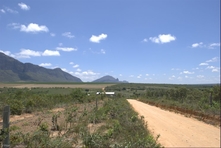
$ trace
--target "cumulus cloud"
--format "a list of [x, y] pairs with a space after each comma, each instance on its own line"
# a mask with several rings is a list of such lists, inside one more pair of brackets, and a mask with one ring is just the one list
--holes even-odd
[[212, 69], [212, 72], [220, 72], [220, 68], [216, 67], [217, 68]]
[[149, 76], [149, 74], [146, 74], [146, 76]]
[[205, 69], [212, 69], [212, 72], [219, 72], [220, 71], [220, 67], [209, 66]]
[[29, 6], [24, 3], [18, 3], [18, 6], [23, 10], [30, 10], [30, 6]]
[[88, 70], [86, 71], [80, 71], [82, 72], [78, 71], [77, 71], [72, 74], [82, 79], [83, 80], [88, 81], [89, 80], [93, 80], [99, 77], [97, 76], [101, 74], [99, 73], [93, 72], [92, 70]]
[[183, 71], [184, 74], [194, 74], [194, 72], [187, 71]]
[[157, 36], [159, 37], [150, 37], [149, 40], [155, 43], [168, 43], [172, 41], [175, 41], [176, 39], [176, 37], [171, 35], [172, 34], [161, 34], [159, 35]]
[[210, 49], [214, 49], [216, 47], [220, 47], [220, 43], [212, 43], [208, 46]]
[[28, 32], [26, 33], [31, 32], [35, 33], [40, 32], [48, 32], [49, 30], [46, 26], [42, 25], [39, 25], [34, 23], [30, 23], [28, 26], [22, 25], [21, 24], [20, 31], [24, 32]]
[[59, 50], [68, 52], [73, 51], [77, 51], [77, 48], [67, 47], [56, 47], [56, 50]]
[[62, 36], [70, 38], [74, 38], [75, 36], [70, 33], [72, 32], [64, 32], [62, 35]]
[[192, 44], [192, 48], [201, 47], [202, 47], [203, 43], [204, 42], [199, 42], [201, 43], [196, 43]]
[[12, 23], [8, 25], [11, 26], [12, 26], [13, 29], [20, 29], [21, 32], [25, 32], [29, 33], [30, 32], [34, 33], [41, 32], [48, 32], [49, 30], [46, 26], [42, 25], [34, 24], [36, 23], [31, 23], [27, 26], [25, 25], [21, 25], [18, 23]]
[[208, 63], [200, 63], [199, 66], [203, 66], [210, 65]]
[[52, 64], [50, 63], [42, 63], [40, 64], [39, 65], [39, 66], [46, 67], [52, 66]]
[[107, 38], [107, 34], [103, 34], [103, 33], [97, 36], [93, 35], [92, 35], [90, 39], [88, 39], [92, 42], [96, 43], [100, 43], [100, 41], [106, 39]]
[[78, 68], [76, 71], [79, 72], [83, 71], [82, 70]]
[[60, 55], [59, 51], [55, 51], [49, 50], [48, 49], [44, 51], [42, 55], [45, 56], [60, 56]]
[[75, 68], [79, 67], [79, 65], [77, 64], [72, 67]]
[[72, 65], [75, 63], [73, 62], [68, 63], [71, 65]]
[[32, 56], [41, 56], [41, 52], [37, 51], [35, 51], [28, 49], [21, 49], [21, 52], [17, 54], [20, 56], [30, 58]]
[[217, 62], [219, 58], [217, 57], [215, 57], [211, 59], [206, 61], [207, 62]]

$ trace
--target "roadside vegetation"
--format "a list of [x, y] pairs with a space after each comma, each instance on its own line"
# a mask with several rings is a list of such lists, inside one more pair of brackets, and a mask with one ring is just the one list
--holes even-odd
[[180, 113], [185, 114], [188, 116], [193, 116], [199, 119], [212, 124], [220, 125], [220, 102], [221, 96], [220, 91], [220, 85], [180, 85], [158, 84], [120, 84], [117, 85], [106, 87], [106, 90], [111, 91], [116, 91], [119, 96], [127, 98], [133, 98], [143, 102], [169, 110]]
[[[76, 147], [99, 148], [108, 147], [126, 147], [130, 148], [137, 147], [162, 147], [157, 141], [158, 137], [153, 137], [147, 129], [147, 125], [144, 120], [144, 118], [137, 115], [126, 100], [126, 99], [119, 96], [109, 97], [102, 95], [96, 95], [96, 92], [101, 90], [92, 89], [68, 88], [34, 88], [30, 89], [26, 88], [21, 89], [11, 88], [0, 88], [0, 101], [1, 109], [6, 105], [10, 105], [11, 113], [13, 115], [31, 114], [35, 116], [18, 121], [15, 121], [10, 124], [10, 143], [11, 147], [55, 147], [59, 148]], [[61, 108], [64, 110], [52, 110], [57, 108]], [[1, 134], [0, 139], [5, 138]], [[96, 98], [98, 101], [96, 104]]]

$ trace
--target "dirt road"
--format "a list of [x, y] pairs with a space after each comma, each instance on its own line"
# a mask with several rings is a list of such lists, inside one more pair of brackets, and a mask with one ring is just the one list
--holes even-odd
[[139, 115], [143, 115], [145, 117], [145, 121], [147, 121], [148, 127], [148, 129], [152, 132], [155, 137], [160, 133], [160, 137], [158, 142], [160, 143], [165, 147], [220, 147], [220, 127], [216, 127], [197, 120], [193, 118], [188, 118], [182, 115], [167, 111], [161, 109], [154, 106], [151, 106], [147, 104], [140, 102], [136, 100], [128, 99], [128, 102], [131, 104], [135, 111], [139, 113]]

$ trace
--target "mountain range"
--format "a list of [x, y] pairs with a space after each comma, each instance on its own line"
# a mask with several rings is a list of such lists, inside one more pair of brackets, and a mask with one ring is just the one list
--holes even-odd
[[[0, 82], [82, 82], [82, 80], [81, 79], [61, 70], [60, 68], [50, 69], [45, 68], [31, 63], [23, 63], [11, 57], [4, 54], [5, 53], [0, 52]], [[120, 80], [109, 75], [107, 75], [91, 82], [96, 83], [129, 83], [126, 81], [118, 81]]]
[[82, 82], [82, 80], [63, 71], [59, 68], [51, 69], [47, 69], [43, 67], [29, 63], [23, 63], [19, 61], [0, 52], [0, 82], [47, 82]]

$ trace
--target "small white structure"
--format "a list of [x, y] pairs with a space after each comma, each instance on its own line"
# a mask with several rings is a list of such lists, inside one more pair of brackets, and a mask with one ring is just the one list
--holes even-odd
[[113, 95], [115, 95], [115, 92], [98, 92], [96, 93], [97, 95], [100, 94]]

